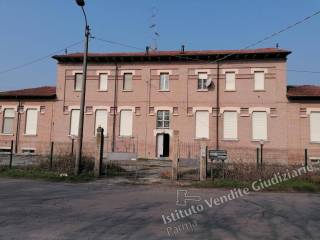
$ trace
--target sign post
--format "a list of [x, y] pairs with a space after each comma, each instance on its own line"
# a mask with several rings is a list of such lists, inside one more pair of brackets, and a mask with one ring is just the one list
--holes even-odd
[[224, 161], [228, 159], [227, 152], [226, 150], [209, 150], [209, 158], [211, 161], [211, 178], [213, 181], [213, 166], [212, 168], [213, 162], [214, 160], [218, 161], [222, 161], [222, 170], [223, 178], [225, 178], [225, 170]]

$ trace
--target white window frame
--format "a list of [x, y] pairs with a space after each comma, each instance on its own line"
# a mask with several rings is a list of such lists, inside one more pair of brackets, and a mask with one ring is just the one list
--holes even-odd
[[[132, 109], [124, 109], [120, 111], [120, 120], [119, 133], [120, 137], [132, 137], [133, 133], [133, 113]], [[124, 121], [124, 115], [123, 117], [124, 112], [130, 112], [131, 114], [131, 119], [128, 121], [130, 122]], [[128, 126], [129, 124], [129, 128]], [[127, 130], [129, 131], [126, 131]]]
[[207, 84], [208, 78], [208, 73], [206, 72], [200, 72], [198, 73], [197, 86], [197, 90], [200, 91], [206, 91], [207, 89], [206, 82]]
[[[319, 119], [313, 119], [317, 114], [318, 116], [316, 117], [320, 118], [320, 111], [311, 111], [310, 114], [310, 142], [313, 143], [320, 143], [320, 134], [319, 129], [320, 131], [320, 122], [312, 122]], [[316, 135], [317, 134], [319, 135]]]
[[169, 91], [170, 74], [169, 72], [168, 72], [161, 72], [159, 76], [160, 80], [159, 81], [159, 90], [162, 91]]
[[[3, 113], [2, 132], [1, 130], [2, 134], [13, 135], [14, 131], [14, 127], [15, 113], [15, 109], [13, 108], [4, 108]], [[7, 120], [11, 120], [12, 121], [12, 125], [11, 130], [10, 132], [4, 132], [5, 129], [4, 128]], [[6, 113], [8, 110], [12, 110], [13, 114], [13, 116], [6, 116]]]
[[157, 111], [156, 122], [156, 128], [159, 129], [169, 129], [170, 127], [170, 111], [168, 110], [159, 110]]
[[[94, 133], [95, 137], [97, 133], [97, 129], [99, 126], [103, 128], [104, 130], [104, 135], [107, 136], [108, 120], [108, 110], [104, 109], [96, 109], [95, 112], [95, 118]], [[98, 113], [101, 113], [99, 112], [104, 112], [106, 115], [104, 120], [101, 121], [103, 122], [101, 122], [97, 120], [101, 120], [97, 118]]]
[[[261, 70], [256, 70], [253, 72], [254, 76], [254, 90], [257, 91], [265, 91], [265, 71]], [[263, 77], [262, 81], [263, 87], [259, 88], [258, 85], [257, 80], [258, 82], [258, 77], [261, 73]]]
[[[251, 118], [252, 132], [252, 141], [267, 141], [268, 139], [268, 113], [265, 111], [253, 111], [252, 114]], [[264, 113], [266, 118], [265, 119], [266, 123], [265, 124], [265, 137], [261, 138], [257, 137], [254, 136], [259, 134], [255, 133], [256, 128], [255, 130], [255, 128], [254, 117], [256, 113]]]
[[[82, 91], [82, 87], [83, 77], [83, 73], [81, 72], [76, 72], [74, 75], [74, 91]], [[82, 76], [82, 78], [79, 79], [76, 77], [81, 76]], [[80, 83], [77, 82], [79, 81]]]
[[[195, 138], [198, 139], [209, 139], [210, 123], [210, 116], [209, 111], [203, 111], [200, 110], [195, 112], [195, 120], [196, 124], [195, 129], [196, 129]], [[197, 118], [201, 117], [197, 114], [206, 114], [206, 120], [202, 121], [201, 121]]]
[[[131, 72], [124, 72], [123, 75], [123, 84], [122, 88], [123, 86], [123, 91], [133, 91], [133, 75], [135, 75]], [[130, 78], [131, 84], [131, 88], [127, 88], [129, 87], [125, 85], [127, 85], [126, 83], [128, 80], [127, 81], [126, 76], [131, 76], [131, 80]]]
[[[28, 108], [27, 110], [26, 108], [25, 123], [25, 135], [34, 136], [38, 135], [37, 134], [38, 124], [38, 119], [39, 117], [38, 112], [39, 112], [37, 108]], [[35, 124], [31, 122], [30, 124], [30, 120], [29, 115], [32, 111], [33, 112], [36, 114]], [[30, 130], [31, 127], [33, 127], [34, 128]]]
[[[226, 71], [225, 74], [225, 91], [236, 91], [236, 72], [232, 71]], [[232, 79], [228, 79], [228, 77], [231, 77], [232, 75]], [[232, 82], [229, 81], [233, 80], [232, 81]]]
[[[238, 111], [224, 111], [223, 116], [223, 136], [224, 140], [238, 140]], [[226, 128], [227, 126], [227, 120], [231, 122], [231, 120], [235, 122], [232, 122], [232, 127], [234, 131], [231, 135], [226, 135], [229, 134], [229, 130], [228, 132]], [[233, 114], [233, 116], [231, 115], [229, 116], [236, 117], [233, 119], [227, 119], [228, 114]], [[229, 122], [228, 123], [229, 125]]]
[[[73, 127], [72, 123], [73, 123], [73, 116], [74, 112], [78, 112], [79, 114], [79, 118], [80, 116], [80, 110], [78, 109], [72, 109], [70, 112], [70, 117], [69, 132], [69, 136], [78, 136], [79, 124], [79, 119], [78, 117], [78, 121], [75, 122], [77, 125], [77, 128], [76, 127], [76, 126], [74, 127]], [[73, 133], [73, 128], [78, 130], [74, 133]]]
[[[99, 91], [108, 91], [108, 82], [109, 74], [107, 73], [102, 72], [100, 73], [99, 74]], [[102, 81], [106, 81], [104, 85], [105, 85], [103, 89], [102, 86]], [[106, 79], [103, 79], [102, 76], [106, 76]]]

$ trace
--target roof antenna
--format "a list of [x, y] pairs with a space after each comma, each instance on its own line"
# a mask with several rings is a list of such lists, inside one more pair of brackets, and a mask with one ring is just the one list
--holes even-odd
[[276, 46], [276, 48], [279, 48], [279, 43], [277, 43]]
[[185, 45], [182, 45], [181, 48], [181, 53], [184, 54], [185, 52]]
[[66, 47], [65, 51], [65, 55], [69, 54], [68, 53], [68, 49]]

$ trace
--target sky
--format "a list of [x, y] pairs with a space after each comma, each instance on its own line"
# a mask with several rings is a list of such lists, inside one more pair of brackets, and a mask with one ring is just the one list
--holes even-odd
[[[242, 0], [117, 0], [86, 0], [86, 9], [93, 36], [99, 38], [122, 43], [143, 49], [152, 43], [152, 32], [149, 27], [153, 22], [157, 24], [157, 30], [161, 36], [157, 40], [159, 50], [178, 50], [183, 43], [187, 50], [226, 49], [240, 49], [288, 26], [320, 10], [320, 0], [270, 0], [266, 1]], [[1, 24], [0, 41], [0, 91], [48, 85], [55, 86], [56, 76], [56, 61], [49, 56], [55, 53], [64, 53], [64, 49], [68, 46], [83, 40], [84, 30], [84, 24], [81, 9], [76, 5], [74, 0], [0, 0], [0, 20]], [[280, 48], [292, 51], [288, 58], [288, 84], [320, 84], [320, 73], [294, 72], [298, 70], [320, 72], [320, 14], [307, 21], [255, 47], [275, 47], [278, 42]], [[96, 40], [91, 40], [89, 50], [93, 52], [138, 51], [135, 49]], [[81, 43], [72, 47], [68, 48], [68, 52], [78, 52], [83, 50], [83, 44]], [[156, 12], [155, 21], [151, 19], [152, 12]], [[31, 62], [35, 62], [24, 67], [18, 67]]]

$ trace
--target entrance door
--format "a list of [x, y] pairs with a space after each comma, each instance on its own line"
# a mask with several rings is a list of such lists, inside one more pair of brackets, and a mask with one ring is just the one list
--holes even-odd
[[162, 157], [169, 157], [170, 147], [170, 135], [168, 134], [158, 134], [157, 137], [157, 157], [161, 158]]

